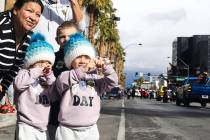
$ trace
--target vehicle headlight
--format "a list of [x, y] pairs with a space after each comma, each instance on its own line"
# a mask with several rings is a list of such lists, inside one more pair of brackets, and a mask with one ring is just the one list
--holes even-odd
[[190, 86], [189, 84], [188, 89], [188, 90], [186, 91], [191, 92], [192, 88], [191, 84]]

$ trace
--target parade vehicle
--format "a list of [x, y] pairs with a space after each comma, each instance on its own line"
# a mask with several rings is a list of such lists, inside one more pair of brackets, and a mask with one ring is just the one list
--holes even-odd
[[164, 103], [168, 102], [169, 97], [168, 99], [167, 88], [167, 86], [161, 86], [159, 90], [157, 92], [156, 100], [159, 101], [163, 100]]
[[120, 88], [119, 87], [115, 87], [110, 90], [112, 91], [107, 92], [106, 95], [108, 98], [109, 99], [118, 98], [120, 96], [119, 93]]
[[197, 77], [189, 77], [184, 80], [182, 85], [179, 87], [177, 89], [176, 105], [178, 105], [179, 106], [182, 102], [185, 106], [189, 106], [191, 102], [196, 102], [200, 103], [202, 107], [206, 107], [207, 103], [210, 103], [210, 78], [207, 78], [205, 82]]

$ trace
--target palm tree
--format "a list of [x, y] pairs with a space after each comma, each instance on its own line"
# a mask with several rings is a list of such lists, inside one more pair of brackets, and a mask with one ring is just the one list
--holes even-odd
[[[111, 0], [80, 0], [80, 3], [82, 3], [82, 6], [85, 6], [89, 15], [89, 20], [88, 37], [93, 44], [97, 46], [96, 50], [97, 49], [99, 56], [104, 56], [109, 57], [110, 60], [114, 60], [114, 67], [116, 71], [118, 74], [121, 85], [124, 85], [125, 76], [123, 71], [124, 67], [125, 58], [125, 54], [123, 49], [119, 42], [120, 37], [119, 36], [119, 30], [118, 32], [116, 21], [109, 19], [113, 19], [114, 16], [115, 18], [115, 13], [116, 9], [113, 8], [113, 5]], [[97, 33], [97, 37], [95, 41], [94, 37]]]
[[[105, 56], [105, 55], [111, 60], [114, 62], [114, 67], [118, 75], [119, 79], [121, 85], [124, 85], [125, 77], [123, 70], [124, 70], [124, 58], [125, 54], [123, 49], [119, 42], [119, 30], [118, 32], [116, 21], [111, 20], [110, 22], [105, 22], [107, 21], [101, 22], [101, 24], [99, 26], [99, 32], [100, 32], [98, 41], [99, 41], [98, 46], [99, 54], [103, 56]], [[116, 16], [112, 13], [109, 13], [113, 16]], [[102, 16], [101, 16], [102, 19], [104, 17]], [[104, 15], [104, 16], [108, 16], [106, 15], [108, 14]]]
[[[99, 21], [98, 28], [98, 41], [100, 42], [98, 48], [99, 46], [100, 55], [101, 53], [105, 54], [110, 57], [111, 56], [110, 52], [107, 51], [113, 46], [110, 46], [114, 43], [119, 41], [119, 33], [118, 33], [116, 21], [115, 21], [112, 19], [116, 16], [115, 15], [113, 12], [112, 7], [110, 7], [108, 12], [104, 11], [100, 13], [100, 17], [98, 18], [100, 22]], [[102, 52], [105, 51], [107, 52]]]
[[117, 72], [119, 79], [119, 83], [123, 86], [124, 86], [125, 80], [124, 68], [125, 56], [124, 50], [120, 44], [117, 44], [117, 48], [116, 46], [117, 50], [115, 56], [116, 56], [115, 58], [115, 62], [114, 60], [115, 64], [116, 72]]
[[110, 5], [111, 4], [112, 4], [111, 0], [83, 0], [82, 5], [82, 6], [86, 7], [87, 11], [87, 12], [89, 15], [90, 20], [89, 21], [89, 26], [88, 31], [89, 29], [88, 36], [88, 37], [93, 44], [95, 44], [94, 37], [94, 36], [96, 32], [96, 28], [97, 22], [101, 22], [97, 20], [99, 16], [101, 11], [106, 10]]

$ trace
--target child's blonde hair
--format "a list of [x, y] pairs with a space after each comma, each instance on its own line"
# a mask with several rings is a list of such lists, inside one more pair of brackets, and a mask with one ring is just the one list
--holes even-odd
[[56, 35], [59, 36], [60, 31], [66, 28], [74, 28], [78, 31], [76, 32], [82, 32], [79, 27], [77, 23], [73, 20], [69, 20], [71, 21], [65, 21], [60, 25], [58, 26], [57, 30]]

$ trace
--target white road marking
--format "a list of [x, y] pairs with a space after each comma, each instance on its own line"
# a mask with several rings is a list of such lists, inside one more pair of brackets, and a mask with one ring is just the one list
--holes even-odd
[[124, 100], [123, 98], [122, 103], [121, 116], [120, 120], [119, 129], [118, 133], [117, 140], [125, 140], [125, 118], [124, 107], [125, 105], [124, 104]]

